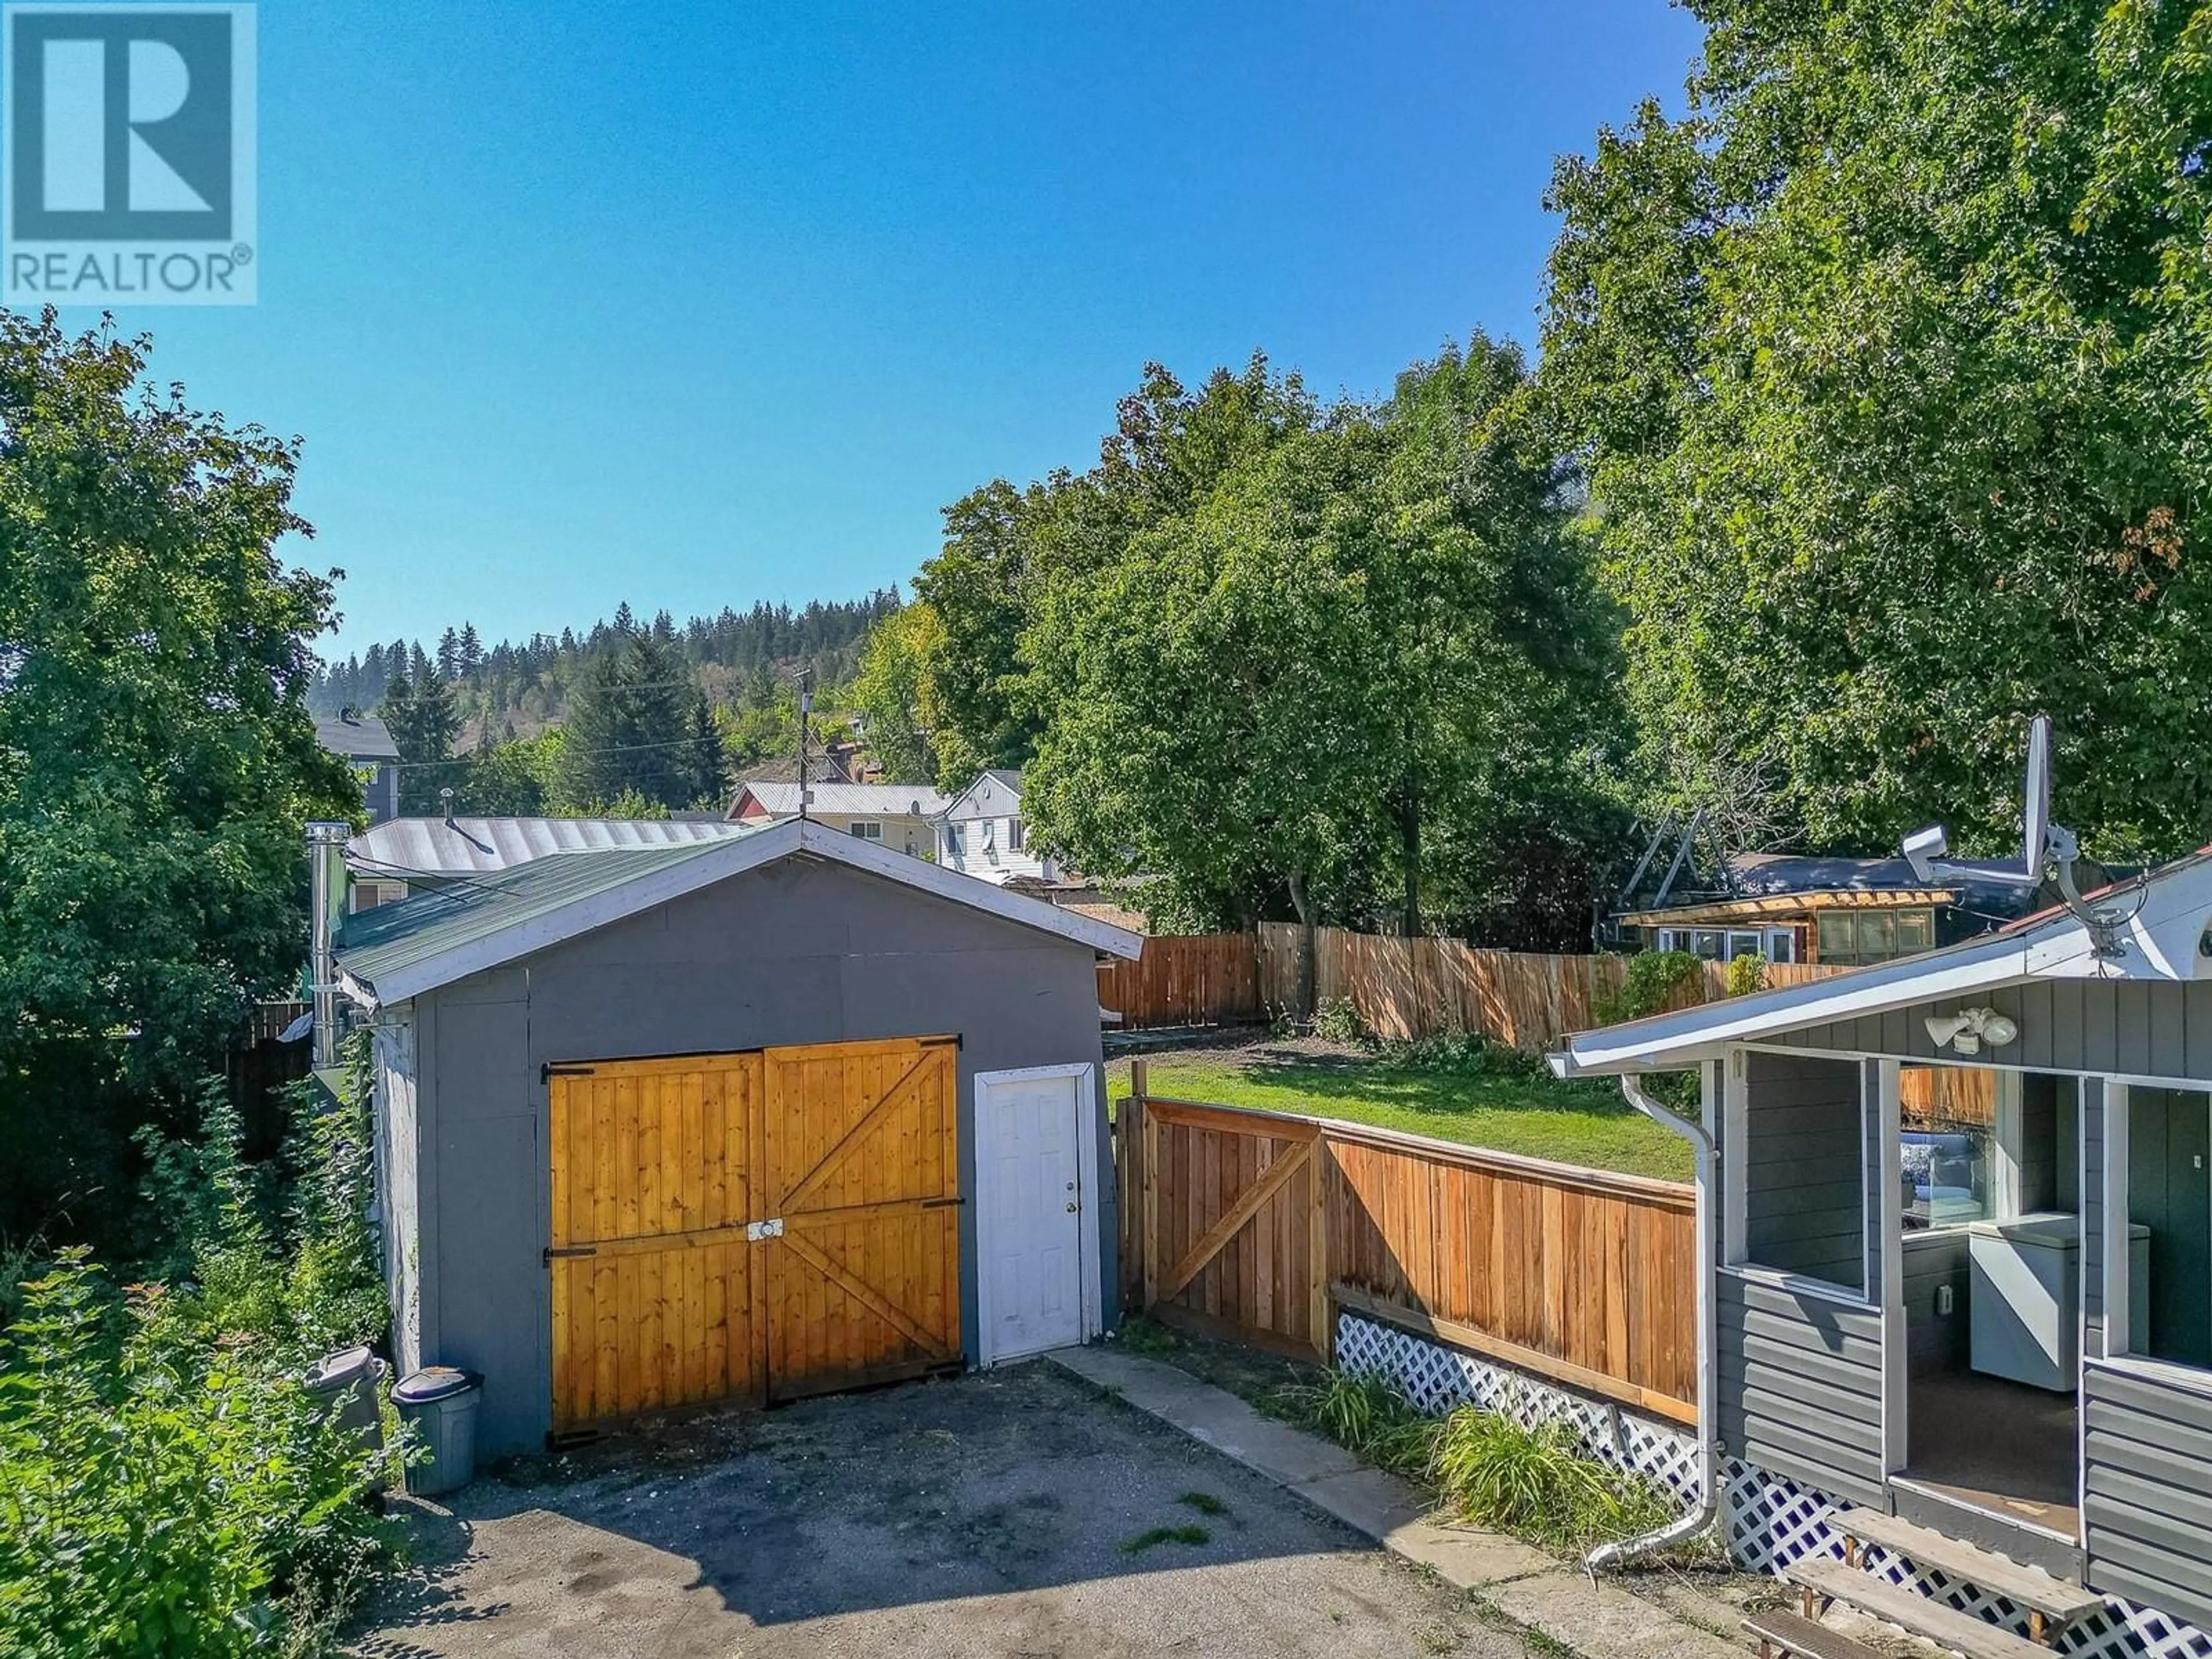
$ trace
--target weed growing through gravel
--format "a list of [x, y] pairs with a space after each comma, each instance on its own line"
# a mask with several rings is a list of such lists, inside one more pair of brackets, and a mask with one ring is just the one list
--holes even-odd
[[1227, 1505], [1223, 1500], [1210, 1493], [1200, 1491], [1191, 1491], [1180, 1494], [1177, 1502], [1208, 1516], [1218, 1517], [1227, 1514]]

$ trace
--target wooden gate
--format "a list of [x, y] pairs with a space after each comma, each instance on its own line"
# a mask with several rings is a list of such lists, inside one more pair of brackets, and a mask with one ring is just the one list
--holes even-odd
[[909, 1039], [670, 1059], [550, 1066], [550, 1276], [553, 1419], [556, 1433], [642, 1412], [716, 1401], [754, 1404], [918, 1373], [960, 1360], [956, 1042]]

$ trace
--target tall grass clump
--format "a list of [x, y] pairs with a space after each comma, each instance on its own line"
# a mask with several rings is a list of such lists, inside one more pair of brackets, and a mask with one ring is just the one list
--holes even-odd
[[1463, 1517], [1555, 1548], [1576, 1550], [1654, 1529], [1671, 1517], [1669, 1506], [1652, 1486], [1585, 1455], [1581, 1437], [1571, 1424], [1558, 1419], [1528, 1427], [1506, 1415], [1462, 1406], [1444, 1419], [1435, 1443], [1431, 1472], [1438, 1488]]
[[1267, 1402], [1269, 1407], [1296, 1425], [1328, 1436], [1377, 1467], [1416, 1479], [1425, 1474], [1440, 1423], [1421, 1413], [1393, 1382], [1379, 1373], [1338, 1370], [1316, 1382], [1289, 1385], [1274, 1391]]

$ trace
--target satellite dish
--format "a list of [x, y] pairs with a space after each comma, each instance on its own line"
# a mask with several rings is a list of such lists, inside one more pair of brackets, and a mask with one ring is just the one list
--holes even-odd
[[2050, 838], [2051, 817], [2051, 763], [2050, 750], [2051, 723], [2048, 716], [2039, 714], [2031, 720], [2026, 769], [2022, 859], [2025, 873], [2032, 883], [2041, 879]]

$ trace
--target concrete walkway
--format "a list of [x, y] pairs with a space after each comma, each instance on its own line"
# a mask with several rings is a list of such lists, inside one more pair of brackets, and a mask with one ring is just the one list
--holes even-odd
[[1586, 1573], [1509, 1535], [1437, 1519], [1419, 1490], [1395, 1476], [1369, 1468], [1338, 1444], [1261, 1416], [1244, 1401], [1171, 1365], [1105, 1347], [1063, 1349], [1048, 1356], [1054, 1364], [1267, 1478], [1376, 1540], [1401, 1558], [1431, 1569], [1443, 1580], [1589, 1659], [1743, 1659], [1747, 1650], [1611, 1583], [1591, 1583]]

